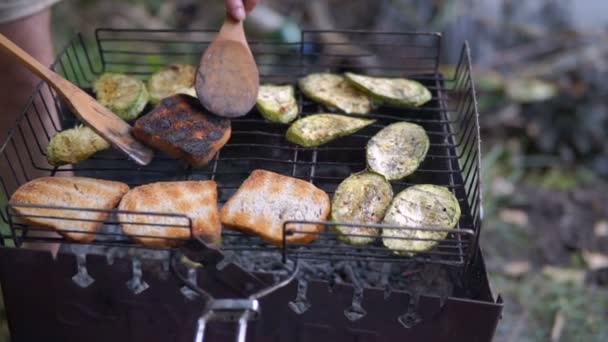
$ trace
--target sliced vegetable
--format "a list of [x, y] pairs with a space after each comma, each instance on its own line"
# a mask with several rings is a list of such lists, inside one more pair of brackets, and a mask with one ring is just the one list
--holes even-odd
[[418, 167], [425, 157], [430, 145], [429, 139], [424, 129], [420, 126], [415, 124], [404, 122], [398, 122], [385, 127], [369, 140], [366, 148], [367, 164], [371, 170], [382, 175], [388, 180], [399, 180], [413, 173]]
[[263, 117], [270, 121], [284, 123], [289, 123], [297, 117], [298, 111], [298, 107], [295, 96], [294, 86], [290, 85], [261, 85], [259, 88], [257, 102], [257, 107]]
[[154, 73], [148, 80], [147, 86], [150, 96], [150, 102], [153, 104], [157, 104], [163, 99], [179, 93], [196, 97], [196, 92], [194, 87], [195, 75], [195, 69], [192, 65], [178, 64], [174, 64], [165, 67]]
[[[363, 171], [352, 175], [341, 182], [336, 190], [332, 200], [331, 216], [333, 221], [345, 223], [366, 224], [377, 224], [381, 222], [393, 196], [392, 187], [382, 175], [367, 171]], [[358, 245], [370, 243], [374, 241], [379, 234], [379, 229], [370, 227], [357, 227], [342, 225], [337, 225], [333, 227], [339, 234], [339, 239], [347, 243]]]
[[287, 140], [295, 144], [305, 147], [315, 147], [329, 142], [338, 138], [352, 134], [373, 123], [376, 120], [350, 117], [342, 115], [322, 113], [307, 116], [298, 120], [291, 125], [287, 131], [286, 136]]
[[428, 251], [447, 237], [448, 231], [417, 230], [407, 228], [421, 228], [452, 229], [460, 219], [461, 211], [458, 201], [447, 188], [435, 185], [424, 184], [410, 187], [397, 194], [390, 204], [383, 221], [385, 225], [402, 226], [404, 229], [383, 229], [382, 236], [383, 244], [397, 254], [412, 256], [420, 252]]
[[394, 106], [405, 107], [418, 107], [428, 102], [432, 97], [430, 91], [420, 83], [413, 80], [402, 78], [386, 78], [365, 76], [347, 72], [344, 77], [354, 86], [369, 95], [377, 102], [390, 104]]
[[311, 74], [299, 80], [298, 85], [302, 92], [308, 97], [314, 101], [325, 105], [331, 108], [335, 108], [346, 113], [352, 113], [367, 114], [371, 109], [371, 101], [368, 96], [351, 85], [343, 76], [329, 73], [318, 73]]
[[124, 120], [131, 120], [136, 118], [140, 115], [148, 101], [149, 96], [144, 83], [137, 79], [123, 74], [109, 73], [105, 73], [98, 78], [94, 84], [94, 91], [99, 102]]
[[47, 146], [47, 158], [50, 164], [56, 166], [73, 163], [77, 163], [87, 159], [97, 152], [101, 151], [110, 147], [110, 144], [108, 143], [90, 128], [85, 126], [78, 126], [74, 128], [65, 130], [54, 135]]

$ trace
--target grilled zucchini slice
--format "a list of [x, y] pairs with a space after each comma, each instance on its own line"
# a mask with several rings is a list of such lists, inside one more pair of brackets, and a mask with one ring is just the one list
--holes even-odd
[[195, 77], [195, 69], [193, 66], [184, 64], [174, 64], [165, 67], [156, 72], [148, 79], [147, 88], [150, 95], [150, 102], [153, 104], [158, 104], [163, 99], [176, 94], [185, 94], [196, 97], [196, 92], [194, 87]]
[[283, 123], [287, 124], [294, 120], [297, 116], [298, 112], [298, 107], [295, 95], [294, 85], [261, 85], [259, 88], [257, 101], [256, 105], [262, 116], [270, 121]]
[[385, 127], [369, 140], [366, 149], [367, 162], [369, 169], [382, 175], [388, 180], [399, 180], [413, 173], [418, 167], [425, 157], [430, 145], [429, 139], [424, 129], [420, 126], [415, 124], [404, 122], [398, 122]]
[[[381, 175], [368, 171], [364, 171], [352, 175], [341, 182], [338, 186], [332, 200], [331, 219], [336, 222], [363, 224], [377, 224], [381, 222], [393, 196], [393, 192], [390, 183]], [[370, 227], [357, 227], [341, 225], [337, 225], [332, 228], [339, 234], [338, 239], [344, 242], [355, 245], [361, 245], [373, 242], [379, 234], [379, 229]]]
[[98, 101], [125, 121], [131, 120], [137, 118], [141, 113], [148, 102], [149, 96], [144, 83], [137, 79], [123, 74], [111, 73], [104, 73], [94, 83], [94, 91]]
[[110, 148], [110, 144], [108, 143], [90, 128], [85, 126], [77, 126], [77, 127], [59, 132], [52, 137], [47, 146], [47, 158], [50, 164], [56, 166], [60, 166], [65, 164], [76, 163], [87, 159], [97, 152]]
[[286, 139], [295, 144], [305, 147], [314, 147], [322, 145], [338, 138], [352, 134], [369, 125], [375, 122], [375, 120], [351, 117], [334, 114], [322, 113], [307, 116], [296, 121], [289, 127], [286, 133]]
[[385, 78], [365, 76], [347, 72], [344, 78], [349, 81], [353, 86], [372, 97], [373, 100], [380, 103], [385, 103], [399, 107], [418, 107], [428, 102], [431, 98], [431, 94], [429, 90], [419, 82], [413, 80], [402, 78]]
[[[461, 211], [458, 201], [447, 188], [435, 185], [423, 184], [409, 187], [395, 196], [390, 205], [383, 220], [383, 224], [399, 226], [406, 228], [430, 228], [453, 229], [460, 219]], [[436, 231], [408, 229], [391, 229], [385, 228], [382, 232], [382, 243], [396, 254], [412, 256], [420, 252], [428, 251], [447, 237], [448, 231]]]
[[329, 73], [318, 73], [311, 74], [299, 80], [298, 84], [303, 94], [314, 101], [327, 106], [333, 109], [337, 109], [348, 114], [352, 113], [365, 114], [369, 113], [371, 109], [371, 101], [368, 96], [351, 85], [343, 76]]

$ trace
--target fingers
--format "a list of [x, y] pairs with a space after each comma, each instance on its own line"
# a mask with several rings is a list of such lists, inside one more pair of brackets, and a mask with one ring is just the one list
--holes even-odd
[[245, 8], [243, 2], [243, 0], [227, 0], [225, 1], [226, 7], [226, 9], [229, 15], [234, 19], [238, 21], [240, 21], [244, 20], [246, 15]]
[[226, 8], [229, 15], [234, 19], [238, 21], [241, 21], [245, 19], [247, 13], [251, 12], [257, 4], [258, 0], [225, 0]]
[[246, 0], [242, 1], [244, 2], [245, 9], [247, 13], [251, 12], [254, 9], [258, 2], [258, 0]]

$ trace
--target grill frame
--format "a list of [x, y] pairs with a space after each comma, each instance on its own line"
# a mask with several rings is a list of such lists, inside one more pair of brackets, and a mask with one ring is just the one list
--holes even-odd
[[[232, 177], [224, 169], [246, 160], [248, 172], [258, 166], [313, 182], [331, 194], [339, 182], [362, 165], [362, 157], [352, 163], [348, 151], [361, 149], [361, 144], [387, 123], [403, 119], [424, 125], [431, 139], [431, 149], [418, 171], [404, 181], [392, 183], [396, 193], [409, 185], [428, 182], [436, 184], [442, 176], [440, 184], [449, 187], [459, 200], [463, 214], [459, 224], [437, 248], [410, 258], [397, 257], [379, 244], [365, 248], [340, 244], [356, 260], [371, 259], [389, 262], [420, 262], [439, 263], [464, 268], [470, 263], [477, 247], [481, 223], [479, 125], [468, 44], [464, 44], [453, 78], [445, 80], [439, 71], [441, 35], [433, 33], [372, 32], [351, 30], [333, 31], [303, 31], [299, 43], [279, 43], [268, 41], [250, 42], [259, 64], [261, 81], [292, 82], [306, 74], [317, 71], [362, 70], [369, 74], [412, 77], [427, 84], [433, 93], [432, 103], [419, 109], [397, 109], [384, 106], [374, 110], [369, 116], [379, 121], [372, 128], [318, 148], [304, 148], [287, 144], [282, 136], [286, 127], [266, 122], [258, 116], [249, 115], [243, 119], [233, 121], [233, 138], [203, 170], [185, 169], [169, 158], [160, 155], [150, 167], [138, 167], [115, 152], [102, 153], [74, 166], [51, 167], [43, 162], [45, 144], [60, 127], [72, 127], [74, 120], [44, 83], [40, 84], [0, 151], [0, 159], [7, 160], [13, 179], [1, 178], [2, 188], [7, 199], [16, 187], [35, 177], [29, 173], [33, 169], [53, 176], [73, 171], [80, 175], [104, 178], [106, 173], [113, 172], [113, 179], [124, 180], [122, 172], [131, 183], [139, 184], [167, 179], [169, 173], [179, 172], [181, 179], [211, 179], [219, 183], [220, 202], [224, 202], [246, 176], [241, 170], [238, 182], [222, 181], [223, 177]], [[198, 57], [214, 35], [214, 30], [137, 30], [97, 29], [95, 35], [100, 67], [95, 66], [93, 55], [81, 35], [75, 36], [60, 53], [52, 67], [82, 88], [89, 88], [95, 76], [107, 71], [128, 73], [137, 76], [145, 76], [164, 64], [149, 60], [165, 56], [175, 62]], [[344, 251], [336, 252], [335, 245], [323, 246], [318, 242], [303, 246], [284, 244], [281, 250], [283, 260], [323, 256], [330, 259], [344, 259]], [[10, 236], [2, 234], [3, 241], [9, 237], [19, 244], [24, 241], [52, 241], [54, 238], [27, 236], [28, 232], [43, 228], [15, 223], [16, 213], [8, 205], [1, 216], [12, 227]], [[224, 230], [225, 241], [237, 241], [233, 244], [224, 244], [224, 249], [230, 251], [256, 248], [267, 250], [277, 249], [255, 238]], [[305, 115], [327, 111], [324, 107], [309, 101], [297, 91], [300, 113]], [[163, 50], [148, 52], [138, 49], [148, 44], [188, 47], [187, 51]], [[128, 239], [104, 239], [94, 244], [133, 246]], [[328, 228], [336, 223], [322, 222], [326, 228], [320, 241], [335, 240], [335, 234]], [[397, 57], [397, 62], [371, 61], [387, 54], [409, 54]], [[118, 210], [106, 210], [110, 217], [103, 222], [107, 225], [116, 224], [115, 215]], [[338, 156], [342, 151], [350, 158], [346, 161], [332, 162], [330, 153]], [[53, 110], [60, 114], [60, 121], [51, 120], [51, 127], [42, 123], [49, 120]], [[146, 61], [120, 62], [116, 57], [130, 59], [134, 56]], [[45, 134], [41, 136], [35, 134], [36, 119]], [[115, 49], [112, 45], [129, 43], [128, 49]], [[279, 58], [280, 63], [264, 62], [266, 57]], [[182, 228], [192, 230], [190, 220], [182, 216], [186, 221]], [[242, 151], [253, 151], [254, 157], [244, 157]], [[249, 142], [251, 134], [264, 143]], [[97, 235], [115, 235], [101, 231]], [[286, 222], [283, 228], [285, 233], [290, 222]], [[272, 150], [269, 158], [264, 149]], [[402, 117], [398, 112], [406, 112], [408, 116]], [[157, 213], [153, 214], [159, 216], [176, 216]], [[345, 168], [333, 175], [336, 168]], [[456, 248], [454, 253], [444, 248]], [[360, 144], [352, 148], [351, 143]]]
[[[265, 341], [271, 336], [275, 341], [320, 341], [329, 336], [332, 340], [379, 341], [410, 339], [429, 339], [439, 341], [451, 341], [455, 338], [484, 341], [491, 340], [502, 309], [502, 300], [493, 298], [478, 245], [481, 220], [481, 196], [479, 186], [479, 127], [468, 45], [464, 44], [459, 64], [451, 81], [443, 79], [438, 71], [440, 34], [394, 33], [380, 33], [391, 37], [420, 35], [437, 40], [437, 53], [429, 63], [436, 82], [452, 82], [454, 89], [468, 88], [467, 100], [457, 103], [469, 113], [470, 126], [465, 140], [464, 166], [473, 171], [462, 177], [467, 207], [471, 207], [471, 233], [466, 235], [471, 243], [461, 263], [452, 266], [457, 269], [463, 284], [452, 297], [441, 298], [395, 291], [387, 298], [383, 289], [365, 288], [362, 293], [362, 306], [369, 314], [357, 321], [349, 321], [341, 312], [355, 303], [353, 294], [359, 290], [350, 285], [333, 285], [320, 280], [309, 283], [309, 300], [313, 302], [311, 309], [303, 314], [295, 314], [286, 304], [298, 296], [295, 282], [263, 301], [262, 317], [249, 334], [247, 339]], [[10, 234], [3, 233], [0, 251], [0, 273], [11, 332], [15, 341], [26, 341], [43, 338], [63, 341], [80, 340], [168, 340], [190, 341], [193, 323], [200, 313], [201, 300], [186, 300], [180, 293], [181, 282], [156, 267], [143, 266], [144, 278], [152, 287], [138, 295], [126, 290], [124, 283], [131, 275], [129, 258], [117, 258], [111, 266], [102, 256], [90, 255], [86, 257], [87, 269], [96, 281], [87, 289], [80, 288], [71, 279], [79, 262], [76, 256], [62, 253], [55, 262], [48, 253], [18, 248], [7, 248], [7, 240], [16, 238], [19, 232], [33, 227], [17, 226], [8, 210], [0, 214], [14, 226]], [[26, 170], [29, 162], [37, 170], [54, 175], [69, 171], [39, 167], [34, 149], [43, 150], [39, 140], [49, 139], [48, 133], [28, 140], [28, 128], [33, 131], [42, 110], [53, 108], [63, 114], [62, 104], [50, 94], [44, 102], [47, 86], [42, 82], [30, 99], [28, 106], [0, 150], [0, 160], [7, 158], [11, 149], [16, 152], [9, 170], [18, 185], [39, 175]], [[241, 296], [252, 277], [272, 282], [270, 275], [264, 273], [248, 274], [232, 263], [218, 273], [212, 268], [198, 274], [198, 284], [220, 296]], [[82, 36], [78, 35], [60, 53], [54, 67], [84, 88], [104, 69], [95, 67], [89, 50], [77, 51], [85, 44]], [[418, 315], [422, 322], [406, 329], [392, 317], [387, 321], [384, 310], [388, 302], [395, 313]], [[83, 163], [74, 170], [85, 176], [96, 163], [112, 164], [114, 156], [103, 156], [99, 159]], [[234, 327], [224, 325], [215, 328], [211, 336], [219, 341], [233, 340]], [[361, 31], [305, 31], [301, 36], [355, 34], [368, 35], [373, 33]], [[287, 259], [301, 256], [288, 244], [283, 250], [257, 243], [262, 250], [279, 252]], [[138, 34], [143, 30], [96, 30], [97, 49], [102, 50], [103, 35], [119, 32]], [[99, 326], [122, 316], [127, 311], [128, 327], [121, 325], [100, 332]], [[301, 59], [286, 69], [299, 71], [298, 77], [308, 72], [305, 61]], [[315, 42], [303, 42], [297, 43], [299, 54], [310, 48], [313, 54]], [[295, 147], [297, 157], [319, 155], [320, 148], [314, 152]], [[70, 125], [70, 118], [63, 117], [49, 125], [56, 130], [64, 124]], [[90, 66], [91, 74], [73, 74], [81, 65], [76, 60]], [[129, 243], [121, 244], [114, 241], [99, 241], [95, 243], [124, 247], [138, 247]], [[437, 262], [418, 258], [396, 258], [396, 262]], [[17, 187], [2, 180], [2, 189], [7, 196]], [[155, 178], [147, 178], [145, 168], [137, 168], [143, 175], [135, 181], [143, 183]], [[313, 180], [314, 174], [295, 174], [306, 180]], [[29, 268], [33, 275], [20, 276], [18, 271]], [[211, 166], [213, 177], [218, 169], [218, 157]], [[66, 241], [35, 237], [31, 241]], [[212, 35], [212, 30], [189, 31]], [[50, 284], [42, 290], [38, 284], [47, 283], [50, 278]], [[108, 64], [107, 55], [102, 54], [101, 61]], [[171, 32], [159, 29], [158, 35]], [[149, 321], [164, 324], [150, 326]], [[334, 316], [325, 312], [329, 307]], [[304, 100], [299, 93], [299, 105]], [[30, 142], [20, 146], [19, 141]], [[388, 72], [379, 68], [378, 73]]]

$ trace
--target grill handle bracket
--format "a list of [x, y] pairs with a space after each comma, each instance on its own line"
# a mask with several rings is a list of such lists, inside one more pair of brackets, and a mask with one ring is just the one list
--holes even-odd
[[215, 320], [226, 322], [238, 321], [238, 328], [236, 342], [245, 342], [248, 321], [256, 319], [260, 311], [258, 299], [213, 299], [208, 302], [205, 310], [197, 323], [196, 333], [194, 342], [204, 342], [205, 329], [208, 322]]
[[[193, 271], [196, 272], [197, 269], [212, 265], [216, 266], [218, 262], [224, 259], [223, 253], [206, 245], [203, 240], [199, 240], [197, 245], [182, 251], [186, 253], [173, 253], [170, 257], [170, 266], [175, 275], [183, 282], [185, 286], [201, 297], [206, 303], [205, 308], [197, 323], [194, 342], [203, 342], [206, 328], [210, 321], [238, 322], [237, 342], [245, 342], [248, 322], [257, 318], [260, 312], [260, 306], [258, 300], [291, 283], [299, 273], [300, 268], [298, 261], [294, 262], [291, 271], [287, 263], [283, 264], [288, 273], [284, 279], [261, 289], [245, 298], [214, 299], [211, 294], [200, 287], [191, 280]], [[188, 269], [189, 277], [184, 276], [179, 270], [178, 263]]]
[[[197, 322], [196, 332], [194, 342], [204, 342], [204, 336], [207, 323], [213, 321], [233, 322], [238, 321], [237, 342], [245, 342], [247, 329], [248, 321], [257, 319], [260, 312], [260, 307], [258, 299], [260, 299], [287, 285], [294, 280], [299, 271], [299, 264], [296, 263], [293, 270], [289, 276], [283, 280], [269, 287], [262, 289], [245, 299], [214, 299], [208, 294], [198, 287], [196, 292], [204, 292], [207, 299], [206, 307], [202, 315]], [[194, 286], [186, 281], [186, 286]]]

